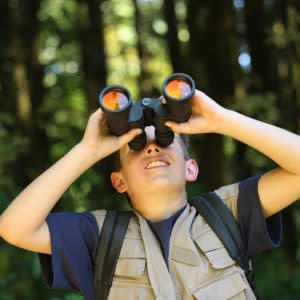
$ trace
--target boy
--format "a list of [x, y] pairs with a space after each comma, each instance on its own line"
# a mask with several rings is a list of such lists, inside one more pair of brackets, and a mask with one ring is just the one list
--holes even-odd
[[185, 155], [178, 133], [192, 134], [209, 133], [219, 133], [241, 141], [261, 152], [278, 164], [277, 168], [259, 177], [254, 177], [229, 186], [223, 187], [216, 191], [233, 213], [237, 220], [246, 239], [249, 256], [278, 245], [280, 241], [280, 218], [278, 212], [295, 201], [300, 196], [300, 136], [223, 108], [200, 91], [196, 91], [192, 101], [192, 114], [188, 122], [177, 124], [170, 122], [165, 123], [177, 134], [171, 146], [162, 148], [155, 143], [153, 127], [146, 127], [147, 145], [142, 151], [132, 151], [127, 144], [140, 133], [140, 129], [133, 129], [119, 137], [108, 135], [104, 116], [100, 109], [90, 117], [82, 140], [68, 153], [27, 187], [9, 206], [0, 217], [0, 235], [8, 242], [19, 247], [39, 253], [44, 273], [49, 285], [56, 288], [66, 288], [78, 290], [87, 299], [95, 299], [95, 292], [93, 284], [93, 273], [95, 253], [99, 237], [96, 215], [100, 229], [105, 215], [104, 210], [96, 213], [63, 213], [49, 214], [54, 205], [74, 180], [99, 160], [120, 149], [121, 168], [111, 174], [111, 181], [116, 190], [121, 193], [127, 193], [135, 212], [135, 217], [131, 219], [120, 254], [109, 299], [255, 299], [242, 270], [230, 257], [221, 243], [202, 217], [196, 214], [195, 209], [187, 204], [185, 185], [187, 181], [194, 181], [198, 173], [197, 163]]

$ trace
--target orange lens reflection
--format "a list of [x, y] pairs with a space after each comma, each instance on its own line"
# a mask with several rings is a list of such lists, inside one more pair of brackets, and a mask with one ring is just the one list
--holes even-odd
[[128, 103], [129, 101], [127, 96], [123, 93], [117, 90], [112, 90], [105, 94], [102, 99], [102, 103], [105, 108], [112, 110], [116, 110], [124, 108]]
[[178, 100], [185, 97], [191, 93], [191, 87], [187, 80], [181, 79], [173, 79], [175, 80], [171, 80], [166, 86], [166, 91], [169, 96], [175, 99], [179, 99]]

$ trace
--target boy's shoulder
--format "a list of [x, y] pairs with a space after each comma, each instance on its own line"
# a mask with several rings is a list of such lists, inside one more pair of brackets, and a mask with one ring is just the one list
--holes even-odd
[[[133, 211], [118, 211], [118, 215], [124, 214], [122, 215], [130, 213], [129, 214], [129, 220], [128, 227], [126, 235], [128, 237], [138, 237], [141, 235], [141, 231], [139, 222], [138, 217]], [[95, 210], [90, 212], [94, 217], [96, 220], [98, 227], [100, 233], [102, 229], [105, 219], [108, 214], [108, 210]]]
[[107, 214], [107, 210], [102, 209], [100, 210], [94, 210], [90, 212], [95, 218], [97, 222], [98, 226], [98, 228], [102, 228], [105, 218]]
[[223, 201], [232, 213], [237, 220], [238, 213], [237, 210], [237, 202], [239, 194], [239, 182], [223, 186], [213, 191], [223, 200]]

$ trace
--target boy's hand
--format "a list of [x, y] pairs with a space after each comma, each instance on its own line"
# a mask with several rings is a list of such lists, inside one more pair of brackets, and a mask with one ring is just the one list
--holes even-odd
[[218, 127], [220, 123], [221, 118], [223, 114], [226, 109], [221, 106], [202, 92], [197, 89], [192, 99], [192, 114], [188, 121], [183, 123], [178, 123], [171, 121], [167, 121], [166, 125], [171, 128], [173, 132], [179, 133], [183, 133], [190, 134], [218, 132]]
[[94, 161], [95, 162], [105, 157], [118, 150], [123, 146], [131, 141], [136, 136], [142, 132], [141, 129], [132, 129], [123, 135], [118, 137], [110, 134], [108, 129], [104, 115], [100, 108], [91, 115], [88, 121], [86, 129], [81, 143], [91, 154]]

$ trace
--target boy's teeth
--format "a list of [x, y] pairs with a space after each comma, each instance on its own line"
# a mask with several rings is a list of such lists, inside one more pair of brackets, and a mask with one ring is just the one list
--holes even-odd
[[155, 167], [161, 166], [165, 166], [168, 164], [162, 161], [154, 161], [152, 162], [151, 163], [147, 165], [146, 169], [149, 169]]

